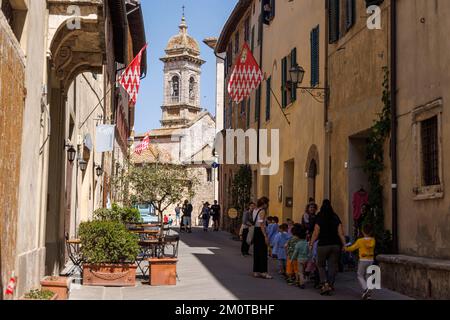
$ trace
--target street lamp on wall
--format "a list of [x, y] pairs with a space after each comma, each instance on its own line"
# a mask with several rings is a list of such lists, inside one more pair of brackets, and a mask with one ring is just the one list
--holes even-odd
[[88, 164], [85, 160], [81, 159], [78, 160], [79, 167], [82, 172], [85, 172], [87, 168], [87, 164]]
[[298, 89], [311, 95], [317, 102], [323, 103], [327, 100], [329, 93], [329, 88], [311, 87], [306, 87], [300, 86], [303, 82], [305, 74], [306, 73], [303, 67], [297, 64], [289, 70], [289, 75], [290, 79], [288, 81], [288, 85], [294, 87], [292, 88]]
[[77, 151], [76, 150], [72, 145], [66, 145], [67, 151], [67, 157], [69, 162], [71, 163], [75, 160]]
[[103, 175], [103, 170], [101, 166], [99, 164], [96, 168], [96, 173], [97, 177], [99, 177]]

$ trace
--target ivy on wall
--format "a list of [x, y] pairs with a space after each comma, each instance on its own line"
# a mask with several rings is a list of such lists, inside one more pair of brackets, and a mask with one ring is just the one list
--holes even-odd
[[382, 101], [383, 107], [372, 127], [367, 141], [366, 152], [366, 160], [364, 169], [368, 177], [370, 187], [369, 204], [369, 209], [364, 218], [363, 224], [370, 223], [374, 228], [374, 234], [377, 241], [376, 254], [390, 253], [392, 245], [392, 236], [390, 231], [386, 230], [384, 225], [383, 192], [383, 186], [381, 182], [382, 174], [385, 168], [384, 158], [386, 141], [389, 137], [391, 132], [391, 106], [389, 80], [390, 79], [388, 67], [383, 68], [384, 73]]

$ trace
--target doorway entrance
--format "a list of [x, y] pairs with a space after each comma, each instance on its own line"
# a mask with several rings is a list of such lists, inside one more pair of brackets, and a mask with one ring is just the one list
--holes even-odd
[[293, 219], [293, 208], [294, 182], [295, 164], [293, 159], [289, 161], [285, 162], [284, 166], [283, 191], [283, 218], [285, 222], [288, 219]]
[[369, 183], [368, 176], [364, 170], [366, 158], [367, 133], [361, 133], [349, 138], [348, 186], [348, 214], [349, 220], [347, 234], [355, 236], [356, 232], [355, 227], [355, 222], [354, 216], [361, 212], [361, 199], [365, 198], [364, 193], [368, 195], [369, 187]]

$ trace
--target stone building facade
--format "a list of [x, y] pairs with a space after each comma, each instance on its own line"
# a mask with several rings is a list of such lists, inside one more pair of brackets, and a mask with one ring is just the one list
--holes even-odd
[[[184, 15], [179, 28], [179, 33], [170, 39], [166, 48], [165, 55], [161, 60], [164, 64], [164, 79], [163, 90], [164, 98], [162, 110], [161, 128], [152, 130], [145, 134], [140, 134], [135, 137], [135, 146], [140, 143], [145, 136], [150, 136], [151, 144], [148, 150], [144, 151], [141, 155], [133, 154], [133, 162], [138, 163], [153, 163], [160, 162], [181, 165], [185, 165], [198, 182], [193, 199], [189, 199], [194, 206], [193, 219], [197, 217], [204, 202], [212, 203], [216, 199], [215, 188], [217, 184], [215, 169], [211, 166], [215, 160], [213, 156], [213, 146], [215, 135], [215, 120], [212, 115], [201, 107], [200, 100], [201, 67], [205, 62], [200, 57], [200, 47], [196, 40], [187, 33], [187, 25]], [[175, 215], [175, 205], [168, 208], [165, 214]]]
[[[110, 193], [108, 182], [119, 159], [124, 162], [127, 157], [129, 135], [135, 119], [125, 92], [115, 86], [118, 70], [127, 65], [145, 44], [142, 11], [135, 0], [97, 0], [72, 2], [63, 0], [2, 0], [0, 9], [2, 56], [0, 67], [2, 76], [0, 93], [2, 118], [1, 135], [7, 137], [5, 150], [10, 149], [7, 163], [2, 159], [1, 164], [14, 164], [13, 175], [2, 173], [0, 185], [8, 189], [1, 201], [2, 209], [2, 233], [0, 257], [0, 290], [2, 294], [8, 279], [14, 274], [18, 283], [14, 297], [2, 297], [7, 299], [16, 298], [28, 290], [38, 287], [43, 276], [64, 273], [67, 258], [65, 250], [65, 236], [76, 237], [78, 222], [88, 219], [96, 208], [106, 205], [106, 195]], [[97, 153], [95, 143], [96, 126], [103, 123], [114, 123], [118, 129], [116, 135], [116, 160], [111, 153]], [[77, 155], [73, 162], [69, 161], [67, 152], [70, 147], [75, 148]], [[99, 176], [95, 173], [97, 167], [102, 167], [104, 174]], [[118, 117], [118, 109], [123, 113], [124, 117]], [[145, 58], [142, 66], [145, 73]], [[126, 15], [134, 8], [133, 14]], [[14, 179], [4, 179], [10, 176]]]
[[[299, 222], [310, 197], [320, 202], [325, 195], [327, 181], [325, 177], [326, 164], [325, 135], [325, 114], [324, 101], [314, 97], [303, 90], [299, 90], [290, 83], [289, 70], [297, 64], [305, 69], [306, 73], [303, 85], [320, 88], [325, 86], [325, 43], [324, 38], [326, 33], [324, 5], [318, 1], [313, 3], [302, 1], [288, 2], [254, 1], [239, 1], [221, 33], [216, 49], [216, 54], [226, 54], [225, 71], [225, 87], [230, 78], [236, 57], [241, 53], [242, 46], [245, 41], [251, 49], [264, 74], [264, 79], [260, 87], [251, 94], [250, 98], [239, 104], [233, 103], [225, 88], [224, 107], [224, 129], [260, 130], [266, 128], [270, 137], [273, 131], [278, 130], [280, 140], [273, 142], [279, 146], [279, 153], [273, 150], [275, 158], [279, 156], [279, 170], [273, 175], [262, 175], [262, 169], [266, 166], [252, 165], [252, 200], [256, 201], [258, 197], [267, 196], [271, 201], [268, 215], [278, 216], [281, 220], [292, 219]], [[233, 206], [231, 195], [234, 176], [240, 165], [221, 165], [220, 185], [221, 203], [226, 209]], [[276, 6], [271, 12], [262, 14], [264, 5]], [[272, 154], [270, 143], [266, 154]], [[313, 48], [311, 40], [314, 35], [314, 42]], [[261, 143], [258, 148], [266, 148]], [[258, 133], [258, 145], [261, 138]], [[278, 36], [283, 32], [283, 37]]]

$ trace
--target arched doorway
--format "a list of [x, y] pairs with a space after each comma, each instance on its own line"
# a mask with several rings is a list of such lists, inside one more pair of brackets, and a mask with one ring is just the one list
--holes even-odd
[[313, 199], [317, 203], [317, 178], [320, 172], [319, 171], [320, 166], [319, 163], [319, 154], [318, 149], [316, 145], [312, 145], [309, 150], [306, 164], [305, 171], [307, 179], [307, 200]]

